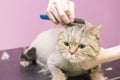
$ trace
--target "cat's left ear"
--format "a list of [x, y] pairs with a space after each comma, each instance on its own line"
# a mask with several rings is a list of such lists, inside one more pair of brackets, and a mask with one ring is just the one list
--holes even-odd
[[97, 37], [98, 39], [100, 37], [100, 33], [103, 27], [104, 26], [100, 25], [96, 27], [89, 27], [88, 31], [86, 31], [90, 33], [88, 34], [91, 34]]

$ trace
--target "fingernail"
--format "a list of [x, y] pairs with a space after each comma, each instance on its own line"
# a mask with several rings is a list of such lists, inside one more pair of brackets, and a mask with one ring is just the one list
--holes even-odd
[[70, 19], [71, 23], [75, 20], [74, 19]]
[[71, 17], [69, 18], [71, 23], [75, 20]]
[[54, 22], [55, 24], [59, 24], [59, 22]]

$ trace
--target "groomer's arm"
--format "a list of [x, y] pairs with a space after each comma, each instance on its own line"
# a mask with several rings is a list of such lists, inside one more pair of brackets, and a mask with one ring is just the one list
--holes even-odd
[[[110, 48], [106, 49], [101, 49], [101, 54], [99, 55], [97, 60], [99, 61], [97, 62], [104, 63], [111, 62], [112, 61], [120, 59], [120, 45]], [[101, 58], [102, 58], [102, 59], [101, 60]]]
[[101, 48], [100, 53], [94, 60], [86, 61], [81, 62], [79, 65], [80, 68], [87, 70], [97, 65], [106, 63], [114, 61], [120, 59], [120, 45], [118, 46], [116, 46], [111, 48], [105, 49]]
[[72, 1], [68, 0], [49, 0], [48, 7], [46, 10], [46, 13], [52, 22], [56, 24], [60, 24], [59, 23], [64, 25], [69, 23], [72, 22], [73, 22], [74, 18], [74, 3]]

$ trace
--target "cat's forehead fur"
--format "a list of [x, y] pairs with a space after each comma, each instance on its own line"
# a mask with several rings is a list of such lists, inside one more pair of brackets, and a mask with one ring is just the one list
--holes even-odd
[[60, 38], [61, 38], [65, 40], [69, 40], [69, 41], [73, 40], [77, 40], [78, 39], [85, 34], [86, 26], [84, 25], [72, 25], [72, 28], [71, 26], [67, 26], [65, 30], [62, 32], [61, 31]]
[[78, 38], [82, 36], [87, 37], [85, 36], [89, 37], [89, 35], [91, 35], [99, 39], [101, 30], [102, 29], [102, 25], [97, 26], [95, 27], [96, 26], [91, 26], [84, 24], [74, 24], [70, 25], [67, 25], [64, 30], [60, 33], [60, 38], [72, 37], [75, 38], [77, 37]]

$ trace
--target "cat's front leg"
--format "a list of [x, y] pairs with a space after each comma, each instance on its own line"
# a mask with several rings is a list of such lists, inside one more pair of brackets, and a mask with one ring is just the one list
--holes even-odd
[[101, 69], [100, 66], [98, 66], [96, 67], [92, 69], [91, 68], [90, 74], [91, 80], [105, 80], [105, 78]]
[[65, 74], [58, 68], [54, 65], [48, 65], [48, 69], [49, 69], [52, 75], [52, 80], [66, 80]]

